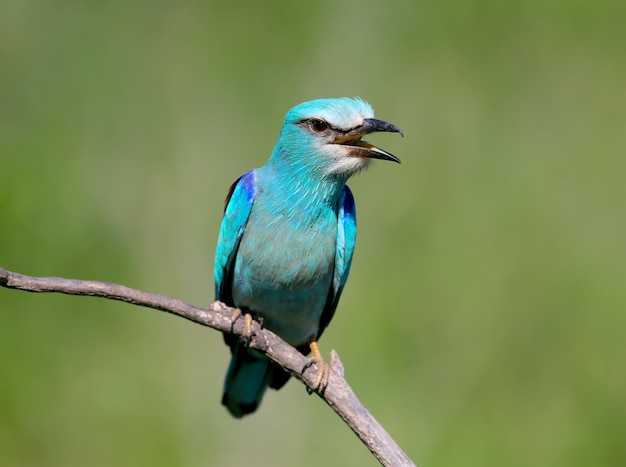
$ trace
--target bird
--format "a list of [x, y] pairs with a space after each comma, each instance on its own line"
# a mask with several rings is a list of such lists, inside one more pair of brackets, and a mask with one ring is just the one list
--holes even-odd
[[[373, 158], [401, 163], [399, 158], [363, 140], [363, 136], [377, 132], [403, 133], [396, 125], [375, 118], [373, 108], [361, 98], [318, 98], [299, 104], [287, 112], [276, 144], [266, 164], [243, 175], [234, 182], [228, 192], [216, 250], [214, 272], [216, 300], [236, 308], [248, 318], [253, 318], [305, 355], [311, 353], [318, 363], [323, 361], [317, 342], [333, 317], [350, 271], [356, 237], [356, 215], [354, 198], [346, 183], [349, 178], [367, 167]], [[232, 416], [239, 418], [256, 411], [267, 388], [280, 389], [291, 376], [233, 334], [224, 334], [224, 340], [231, 350], [231, 359], [225, 378], [222, 402]]]

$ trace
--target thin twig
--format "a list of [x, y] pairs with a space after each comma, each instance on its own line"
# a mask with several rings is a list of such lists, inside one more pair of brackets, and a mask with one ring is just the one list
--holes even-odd
[[[244, 320], [233, 320], [236, 310], [227, 306], [220, 302], [215, 302], [206, 310], [176, 299], [132, 289], [124, 286], [106, 282], [77, 280], [51, 277], [32, 277], [19, 274], [0, 268], [0, 286], [32, 292], [56, 292], [73, 295], [93, 296], [122, 301], [167, 312], [226, 333], [232, 333], [244, 338], [246, 332]], [[317, 393], [345, 422], [384, 466], [411, 466], [415, 465], [360, 402], [344, 378], [344, 367], [334, 349], [331, 353], [331, 366], [329, 382], [322, 394]], [[261, 352], [307, 386], [312, 392], [316, 389], [317, 369], [314, 364], [304, 372], [302, 371], [309, 360], [271, 331], [262, 328], [255, 321], [249, 347]]]

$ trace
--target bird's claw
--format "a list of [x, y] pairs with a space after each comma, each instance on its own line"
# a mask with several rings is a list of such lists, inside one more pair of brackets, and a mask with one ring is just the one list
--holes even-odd
[[243, 316], [245, 320], [244, 334], [240, 337], [247, 348], [250, 345], [253, 334], [254, 336], [253, 327], [253, 319], [250, 313], [243, 313], [241, 309], [237, 308], [235, 312], [232, 316], [231, 330], [234, 334], [234, 327], [236, 322]]
[[313, 385], [306, 388], [308, 394], [311, 394], [315, 392], [322, 394], [324, 393], [328, 385], [330, 372], [330, 367], [324, 360], [314, 357], [310, 357], [307, 362], [304, 366], [302, 370], [302, 374], [313, 365], [317, 365], [317, 374]]
[[317, 343], [314, 339], [310, 339], [309, 344], [312, 354], [312, 355], [302, 369], [302, 374], [315, 363], [317, 366], [317, 373], [314, 385], [306, 387], [309, 395], [315, 392], [322, 394], [324, 393], [328, 385], [330, 373], [330, 366], [324, 360], [322, 356]]

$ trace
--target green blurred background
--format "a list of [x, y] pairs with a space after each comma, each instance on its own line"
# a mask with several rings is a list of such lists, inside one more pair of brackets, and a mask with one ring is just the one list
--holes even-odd
[[[288, 2], [39, 1], [3, 0], [0, 4], [0, 267], [26, 274], [107, 280], [207, 306], [213, 299], [212, 262], [225, 193], [231, 182], [248, 169], [265, 164], [285, 113], [293, 105], [315, 97], [362, 96], [376, 108], [378, 117], [399, 125], [407, 136], [377, 135], [372, 140], [403, 159], [402, 165], [379, 163], [350, 182], [359, 207], [359, 239], [351, 276], [334, 320], [321, 342], [325, 354], [336, 348], [345, 364], [348, 380], [369, 409], [419, 466], [559, 466], [624, 465], [626, 458], [626, 212], [626, 3], [588, 0], [466, 1], [357, 1]], [[217, 332], [158, 312], [104, 300], [0, 290], [0, 465], [9, 466], [378, 465], [330, 409], [295, 382], [268, 394], [257, 414], [234, 421], [218, 403], [229, 353]]]

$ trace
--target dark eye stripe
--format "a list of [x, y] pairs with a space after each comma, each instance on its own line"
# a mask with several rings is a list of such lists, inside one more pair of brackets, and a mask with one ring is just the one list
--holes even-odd
[[[317, 133], [321, 133], [330, 129], [334, 132], [340, 135], [346, 134], [349, 131], [345, 130], [339, 129], [335, 127], [326, 121], [320, 118], [307, 118], [309, 119], [304, 119], [297, 123], [298, 125], [307, 127], [311, 131]], [[323, 130], [320, 125], [319, 129], [314, 128], [314, 125], [318, 122], [326, 126]]]
[[328, 123], [321, 119], [311, 119], [309, 123], [310, 128], [314, 131], [320, 133], [326, 131], [329, 127]]

